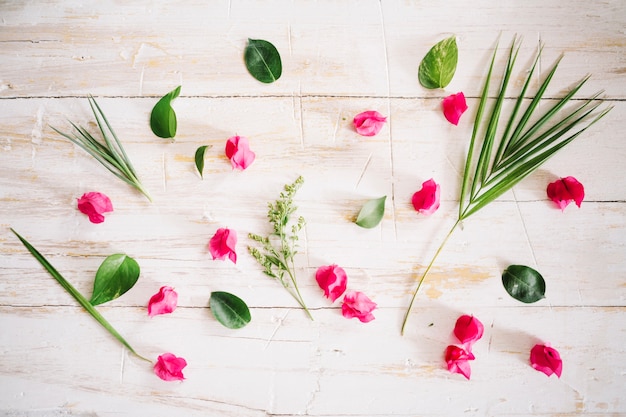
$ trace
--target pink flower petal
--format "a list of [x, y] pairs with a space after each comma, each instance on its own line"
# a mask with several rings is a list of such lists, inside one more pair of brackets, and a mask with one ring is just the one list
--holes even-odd
[[170, 353], [164, 353], [158, 357], [157, 361], [154, 366], [154, 371], [157, 376], [163, 380], [168, 381], [185, 380], [182, 370], [187, 366], [187, 362], [181, 357], [177, 357]]
[[112, 212], [113, 208], [112, 204], [108, 196], [98, 192], [87, 192], [77, 200], [77, 204], [79, 211], [87, 215], [92, 223], [102, 223], [105, 219], [102, 213]]
[[457, 319], [454, 330], [455, 335], [464, 346], [469, 350], [471, 349], [471, 345], [482, 337], [484, 332], [484, 326], [479, 320], [472, 316], [467, 315], [463, 315]]
[[209, 250], [213, 258], [213, 259], [224, 260], [228, 257], [232, 262], [236, 264], [237, 258], [235, 248], [237, 241], [237, 235], [235, 230], [224, 228], [219, 228], [209, 242]]
[[172, 287], [166, 286], [162, 286], [157, 294], [153, 295], [150, 299], [148, 305], [148, 315], [151, 317], [162, 314], [167, 314], [173, 312], [177, 306], [178, 294], [174, 291]]
[[416, 211], [425, 215], [431, 215], [440, 207], [440, 185], [438, 184], [431, 178], [422, 184], [422, 188], [413, 195], [412, 199], [412, 203]]
[[386, 121], [386, 117], [382, 116], [383, 115], [376, 111], [365, 111], [355, 116], [353, 120], [354, 125], [357, 133], [363, 136], [373, 136], [377, 134], [381, 130], [383, 126]]
[[468, 108], [464, 94], [460, 92], [444, 98], [442, 102], [443, 112], [446, 119], [452, 124], [457, 125], [461, 116]]
[[462, 375], [469, 380], [471, 375], [471, 368], [468, 361], [475, 359], [474, 355], [470, 352], [466, 351], [458, 346], [450, 345], [445, 349], [445, 359], [448, 369], [452, 373], [458, 373]]
[[254, 162], [256, 156], [254, 152], [250, 150], [248, 139], [244, 137], [234, 136], [227, 140], [225, 148], [225, 153], [231, 162], [233, 169], [237, 169], [244, 170]]
[[356, 317], [362, 322], [365, 323], [369, 322], [375, 319], [374, 315], [371, 312], [378, 306], [368, 298], [364, 293], [356, 291], [348, 291], [345, 295], [342, 306], [342, 315], [346, 318], [350, 319]]
[[555, 181], [549, 184], [547, 188], [547, 194], [550, 199], [557, 204], [558, 207], [563, 211], [573, 200], [579, 208], [580, 207], [585, 195], [583, 186], [576, 178], [569, 176]]
[[537, 344], [531, 349], [530, 356], [530, 363], [533, 368], [549, 376], [550, 376], [554, 373], [560, 378], [562, 371], [562, 361], [559, 352], [547, 345]]
[[347, 285], [347, 275], [343, 269], [335, 264], [319, 267], [316, 273], [316, 280], [320, 288], [324, 290], [324, 295], [333, 302], [345, 292]]

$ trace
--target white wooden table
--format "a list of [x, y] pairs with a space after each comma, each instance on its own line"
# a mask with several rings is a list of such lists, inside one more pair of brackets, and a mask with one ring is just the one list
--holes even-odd
[[[0, 8], [0, 414], [10, 416], [355, 416], [626, 416], [625, 314], [626, 276], [626, 140], [626, 4], [622, 1], [516, 1], [209, 1], [165, 2], [2, 1]], [[405, 336], [400, 336], [400, 325], [417, 278], [455, 219], [462, 167], [482, 82], [497, 38], [507, 47], [515, 33], [524, 37], [518, 70], [531, 61], [540, 42], [546, 43], [540, 67], [544, 70], [562, 53], [566, 54], [548, 95], [554, 97], [587, 73], [593, 74], [583, 94], [602, 89], [614, 108], [608, 116], [512, 191], [467, 221], [451, 238], [419, 295]], [[94, 273], [106, 255], [123, 251], [138, 260], [142, 270], [138, 284], [124, 296], [98, 308], [138, 351], [152, 358], [168, 350], [188, 360], [184, 382], [163, 382], [108, 334], [41, 268], [10, 231], [10, 226], [31, 242], [84, 294], [90, 294]], [[311, 322], [282, 288], [266, 276], [246, 251], [248, 232], [267, 233], [266, 204], [300, 174], [306, 183], [295, 200], [307, 222], [297, 262], [299, 281], [315, 320]], [[95, 96], [124, 143], [154, 202], [149, 202], [49, 127], [68, 128], [67, 120], [89, 123], [88, 93]], [[314, 279], [316, 268], [335, 262], [347, 270], [350, 287], [364, 291], [378, 304], [373, 322], [366, 324], [342, 318], [339, 307], [324, 298]], [[442, 357], [457, 316], [472, 313], [485, 324], [485, 336], [475, 345], [472, 380], [448, 372]], [[456, 34], [460, 53], [457, 73], [446, 90], [425, 90], [417, 80], [418, 63], [433, 43]], [[283, 58], [283, 77], [269, 86], [256, 81], [245, 71], [243, 52], [247, 38], [265, 39], [276, 45]], [[547, 279], [546, 299], [528, 306], [512, 299], [501, 286], [501, 270], [513, 263], [533, 266]], [[240, 331], [223, 328], [211, 315], [207, 302], [211, 291], [228, 291], [242, 297], [251, 308], [253, 321]], [[181, 95], [174, 103], [179, 125], [175, 142], [158, 138], [149, 131], [149, 114], [158, 97], [182, 84]], [[545, 197], [547, 183], [571, 174], [587, 188], [581, 209], [571, 205], [562, 213]], [[560, 351], [564, 365], [562, 378], [549, 378], [529, 367], [528, 352], [536, 342], [548, 342]], [[206, 244], [218, 227], [238, 230], [238, 264], [211, 260]], [[115, 211], [97, 226], [76, 210], [76, 198], [88, 191], [100, 191], [112, 198]], [[245, 172], [232, 171], [222, 149], [227, 138], [235, 134], [248, 137], [258, 159]], [[442, 185], [442, 206], [431, 218], [418, 215], [410, 204], [411, 195], [431, 176]], [[351, 222], [365, 200], [387, 194], [387, 212], [380, 226], [367, 231]], [[145, 305], [162, 284], [177, 288], [180, 307], [171, 315], [148, 318]], [[383, 130], [371, 139], [356, 135], [351, 118], [363, 110], [377, 110], [390, 118]], [[470, 108], [457, 127], [446, 122], [439, 109], [442, 97], [463, 90]], [[204, 181], [195, 173], [194, 150], [208, 143]]]

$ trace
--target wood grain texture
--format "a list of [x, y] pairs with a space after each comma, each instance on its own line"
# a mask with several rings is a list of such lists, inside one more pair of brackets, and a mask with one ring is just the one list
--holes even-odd
[[[325, 416], [626, 416], [624, 363], [626, 295], [626, 144], [621, 137], [626, 125], [626, 5], [621, 1], [432, 2], [420, 1], [221, 1], [53, 2], [3, 2], [0, 9], [0, 414], [8, 416]], [[547, 96], [555, 97], [588, 73], [593, 74], [582, 94], [602, 91], [612, 110], [603, 120], [513, 190], [471, 218], [451, 238], [421, 291], [405, 337], [398, 331], [416, 281], [456, 217], [461, 171], [486, 64], [498, 40], [503, 53], [516, 33], [524, 38], [514, 86], [520, 88], [526, 67], [543, 42], [542, 73], [563, 53], [565, 58]], [[11, 226], [31, 242], [84, 294], [90, 294], [96, 269], [107, 255], [123, 251], [138, 260], [142, 271], [138, 284], [124, 296], [98, 308], [142, 355], [154, 358], [167, 350], [188, 359], [184, 383], [165, 383], [154, 376], [149, 365], [133, 357], [93, 321], [35, 261], [9, 230]], [[267, 203], [300, 174], [306, 181], [295, 201], [306, 220], [296, 264], [301, 289], [315, 319], [310, 321], [278, 283], [269, 280], [246, 251], [248, 232], [268, 234]], [[94, 129], [86, 96], [94, 94], [122, 141], [154, 203], [148, 201], [50, 128], [69, 129], [68, 119]], [[346, 268], [350, 288], [366, 292], [378, 305], [373, 323], [364, 324], [341, 317], [340, 304], [325, 300], [314, 279], [316, 268], [332, 263]], [[485, 336], [476, 345], [471, 382], [448, 372], [443, 361], [444, 347], [455, 342], [451, 330], [459, 314], [475, 314], [485, 325]], [[459, 45], [459, 69], [446, 90], [424, 90], [417, 81], [418, 62], [434, 43], [454, 33]], [[510, 298], [501, 286], [501, 271], [512, 262], [535, 267], [547, 280], [546, 299], [525, 306]], [[246, 72], [242, 53], [248, 37], [270, 40], [283, 55], [283, 76], [270, 86], [258, 82]], [[239, 331], [225, 329], [209, 314], [208, 301], [211, 291], [229, 291], [243, 298], [252, 309], [253, 322]], [[182, 95], [172, 103], [179, 118], [175, 142], [154, 137], [149, 128], [149, 114], [158, 98], [180, 84]], [[580, 209], [573, 206], [561, 213], [544, 195], [547, 183], [571, 174], [585, 185], [586, 197]], [[537, 342], [548, 342], [560, 351], [565, 364], [562, 379], [548, 378], [528, 366], [529, 349]], [[212, 261], [206, 244], [218, 227], [233, 227], [239, 234], [238, 263]], [[96, 226], [75, 209], [75, 200], [87, 191], [100, 191], [111, 197], [115, 210]], [[410, 204], [411, 195], [431, 176], [442, 185], [442, 206], [431, 218], [418, 215]], [[258, 158], [246, 172], [233, 171], [223, 149], [227, 137], [237, 134], [247, 137]], [[144, 305], [162, 284], [176, 287], [180, 305], [172, 315], [149, 318]], [[363, 202], [387, 194], [386, 214], [378, 227], [367, 231], [352, 224]], [[374, 108], [389, 118], [377, 137], [359, 137], [351, 126], [354, 114]], [[462, 90], [471, 106], [457, 127], [446, 122], [440, 111], [442, 97]], [[193, 155], [200, 145], [208, 145], [203, 181], [195, 170]]]

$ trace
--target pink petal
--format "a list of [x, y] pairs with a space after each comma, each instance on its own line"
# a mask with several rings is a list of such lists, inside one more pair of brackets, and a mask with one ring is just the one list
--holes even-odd
[[233, 263], [236, 263], [237, 255], [235, 249], [237, 241], [237, 235], [235, 230], [224, 228], [219, 228], [209, 242], [209, 250], [213, 258], [213, 259], [224, 260], [228, 257]]
[[108, 212], [113, 212], [113, 206], [108, 196], [98, 192], [89, 192], [84, 194], [77, 200], [77, 204], [79, 211], [87, 215], [92, 223], [102, 223], [105, 219], [102, 214]]
[[254, 162], [256, 156], [254, 152], [250, 150], [248, 139], [244, 137], [234, 136], [227, 140], [225, 149], [225, 153], [231, 162], [233, 169], [237, 169], [244, 170]]
[[422, 184], [422, 188], [413, 195], [412, 202], [414, 209], [420, 213], [426, 215], [431, 215], [440, 207], [440, 185], [438, 184], [431, 178]]
[[316, 280], [320, 288], [324, 290], [324, 295], [333, 302], [344, 293], [347, 287], [347, 275], [343, 269], [335, 264], [331, 265], [319, 267], [316, 273]]
[[383, 126], [386, 121], [386, 117], [382, 116], [383, 115], [376, 111], [366, 111], [354, 116], [353, 123], [357, 132], [358, 133], [363, 136], [373, 136], [377, 134], [381, 130]]
[[569, 176], [555, 181], [549, 184], [547, 188], [547, 196], [563, 211], [573, 200], [579, 208], [584, 198], [584, 187], [576, 178]]
[[471, 375], [471, 368], [468, 361], [475, 359], [474, 355], [457, 346], [449, 345], [445, 351], [445, 360], [449, 371], [453, 373], [458, 373], [462, 375], [469, 380]]
[[182, 357], [177, 357], [170, 353], [164, 353], [158, 357], [157, 361], [154, 366], [154, 371], [157, 376], [163, 380], [168, 381], [185, 380], [182, 370], [186, 367], [187, 363]]
[[356, 317], [362, 322], [365, 323], [369, 322], [375, 319], [374, 315], [371, 312], [375, 309], [377, 305], [369, 299], [366, 295], [361, 292], [355, 291], [348, 291], [345, 295], [342, 306], [342, 315], [346, 318], [350, 319]]
[[467, 315], [463, 315], [457, 319], [454, 330], [455, 335], [464, 346], [465, 344], [469, 350], [472, 344], [481, 338], [484, 332], [484, 326], [479, 320], [472, 316]]
[[464, 94], [460, 92], [444, 98], [442, 102], [443, 112], [446, 119], [452, 124], [457, 125], [461, 116], [468, 108]]
[[562, 361], [559, 352], [547, 345], [537, 344], [531, 349], [530, 356], [530, 363], [533, 368], [549, 376], [550, 376], [554, 373], [560, 378], [562, 371]]
[[148, 315], [151, 317], [162, 314], [167, 314], [173, 312], [177, 306], [178, 294], [174, 291], [172, 287], [166, 286], [162, 286], [157, 294], [153, 295], [150, 299], [148, 305]]

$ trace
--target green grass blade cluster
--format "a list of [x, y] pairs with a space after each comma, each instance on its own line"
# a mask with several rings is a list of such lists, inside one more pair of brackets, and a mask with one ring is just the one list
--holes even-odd
[[140, 181], [132, 164], [121, 143], [100, 107], [94, 98], [90, 96], [88, 100], [104, 142], [98, 140], [83, 127], [69, 121], [74, 129], [73, 133], [64, 133], [53, 127], [52, 129], [78, 146], [92, 156], [119, 179], [134, 187], [152, 201], [151, 197]]
[[68, 293], [99, 323], [112, 335], [128, 349], [132, 353], [141, 359], [151, 362], [150, 360], [138, 354], [130, 345], [113, 327], [94, 307], [77, 289], [73, 286], [48, 262], [46, 258], [25, 239], [12, 228], [10, 230], [14, 233], [33, 256]]

